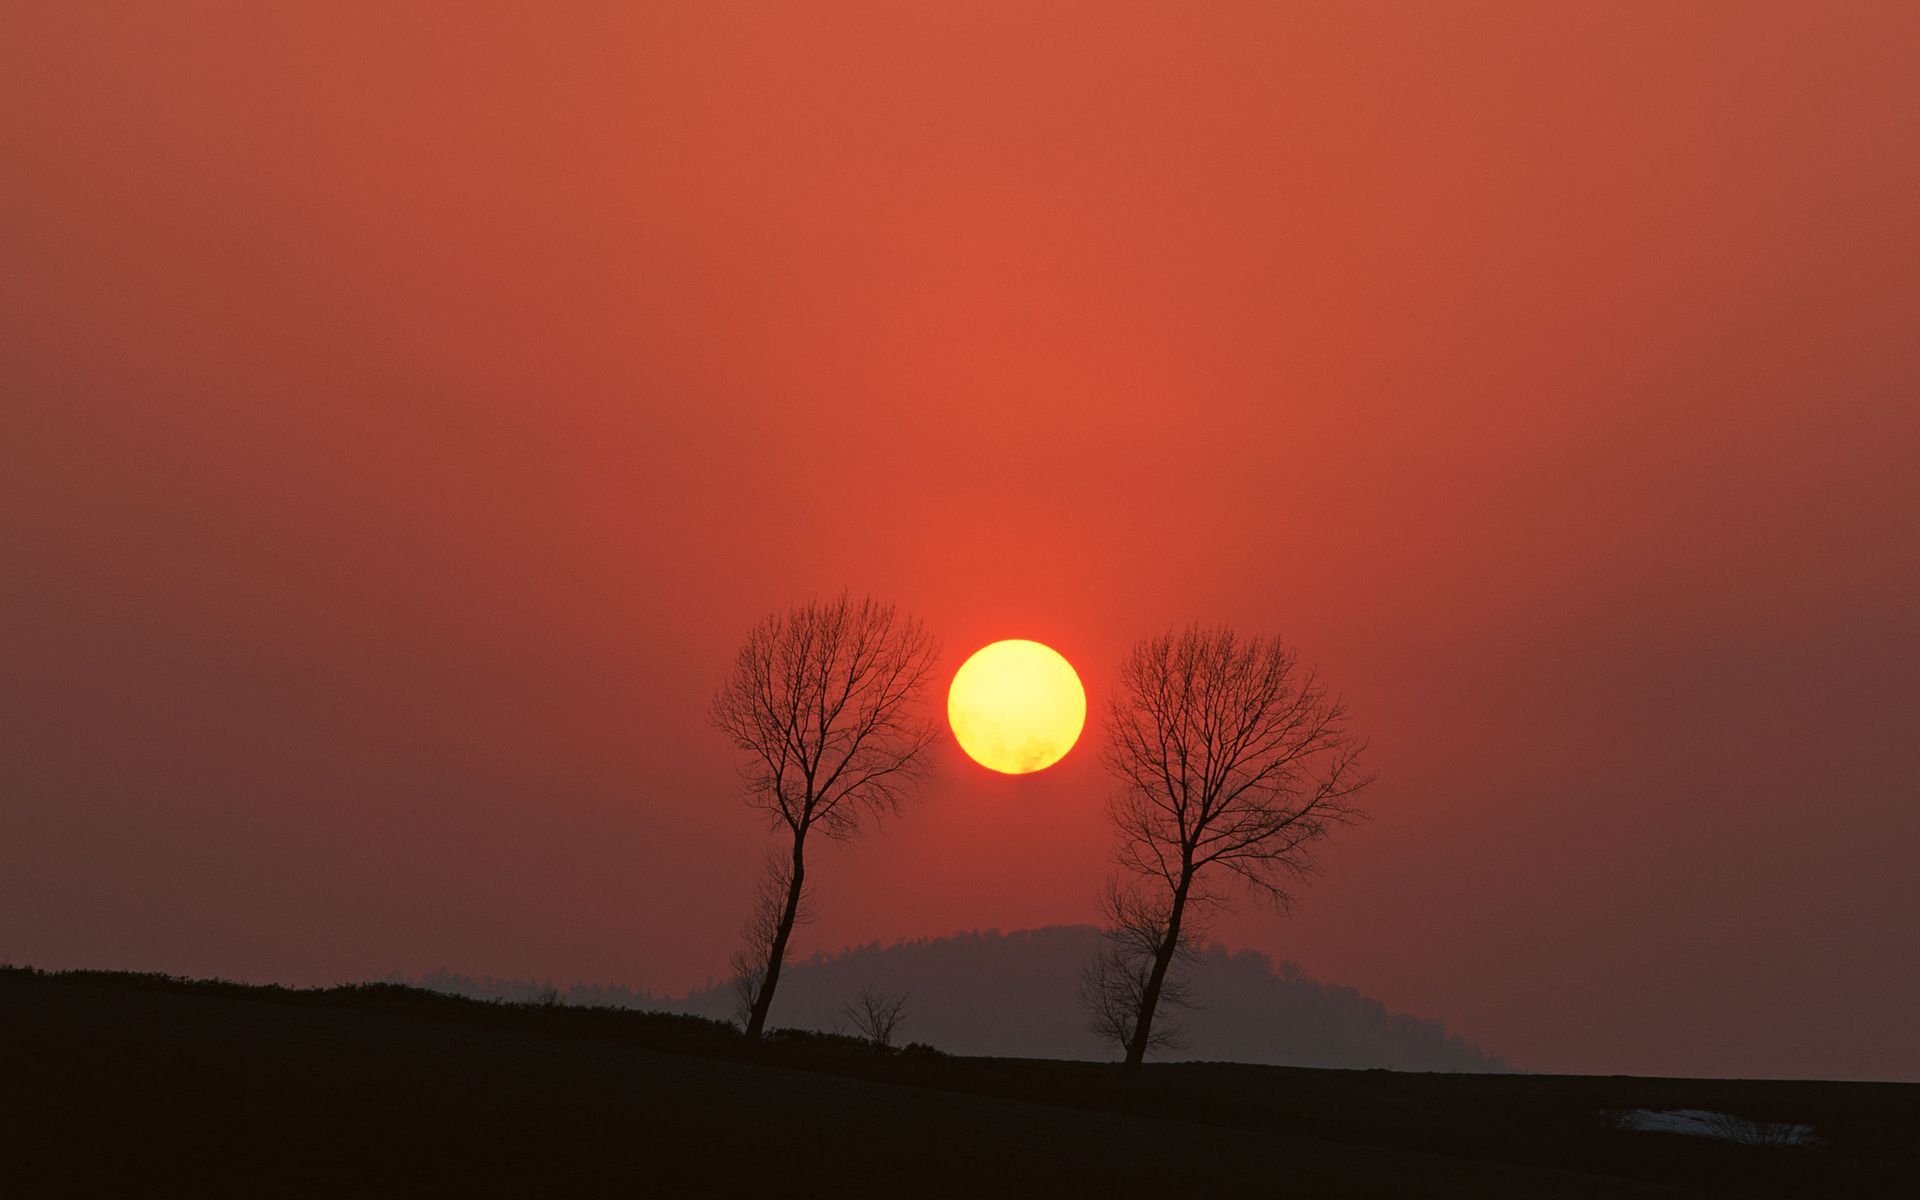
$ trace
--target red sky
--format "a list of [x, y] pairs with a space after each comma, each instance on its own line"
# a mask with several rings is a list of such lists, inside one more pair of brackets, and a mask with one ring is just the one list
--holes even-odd
[[[744, 629], [777, 604], [850, 586], [917, 611], [944, 640], [949, 668], [998, 637], [1043, 639], [1079, 665], [1096, 708], [1132, 640], [1196, 618], [1288, 636], [1341, 687], [1376, 748], [1372, 822], [1340, 834], [1291, 918], [1250, 910], [1217, 932], [1451, 1026], [1524, 1067], [1549, 1070], [1920, 1078], [1920, 738], [1920, 8], [1908, 3], [1312, 4], [324, 4], [6, 4], [0, 32], [0, 958], [312, 983], [432, 968], [681, 988], [726, 970], [764, 836], [703, 713]], [[1092, 920], [1109, 850], [1102, 774], [1087, 744], [1042, 776], [992, 777], [944, 745], [940, 778], [885, 835], [828, 857], [802, 953], [875, 939]]]

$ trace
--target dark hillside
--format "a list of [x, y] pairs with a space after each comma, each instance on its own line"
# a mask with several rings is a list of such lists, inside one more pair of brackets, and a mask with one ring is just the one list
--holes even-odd
[[[622, 1010], [492, 1005], [387, 985], [300, 991], [100, 973], [47, 974], [0, 970], [0, 1132], [6, 1195], [179, 1194], [390, 1194], [565, 1195], [698, 1190], [709, 1195], [1225, 1195], [1255, 1187], [1300, 1196], [1898, 1195], [1916, 1167], [1910, 1134], [1920, 1110], [1920, 1087], [1887, 1085], [1395, 1074], [1201, 1064], [1153, 1065], [1129, 1087], [1105, 1064], [873, 1053], [845, 1039], [799, 1036], [752, 1047], [727, 1027], [693, 1018]], [[1777, 1150], [1607, 1129], [1595, 1110], [1626, 1105], [1707, 1107], [1812, 1122], [1829, 1144]]]

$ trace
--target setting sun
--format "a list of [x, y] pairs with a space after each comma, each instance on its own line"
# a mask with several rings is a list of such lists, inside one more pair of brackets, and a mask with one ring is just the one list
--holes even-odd
[[1079, 677], [1066, 659], [1048, 646], [1029, 640], [1012, 639], [991, 644], [973, 654], [956, 673], [949, 694], [948, 715], [957, 740], [968, 755], [983, 766], [1007, 774], [1024, 774], [1041, 770], [1059, 761], [1075, 744], [1085, 723], [1086, 699]]

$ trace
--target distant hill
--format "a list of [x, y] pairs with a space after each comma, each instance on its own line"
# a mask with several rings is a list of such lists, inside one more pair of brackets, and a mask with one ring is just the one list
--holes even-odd
[[[1089, 1032], [1077, 998], [1078, 969], [1100, 949], [1100, 933], [1092, 926], [1053, 926], [1004, 934], [989, 931], [855, 948], [796, 962], [784, 973], [771, 1020], [779, 1027], [827, 1030], [846, 1024], [839, 1011], [865, 985], [912, 994], [901, 1037], [957, 1054], [1093, 1060], [1116, 1057]], [[1191, 969], [1196, 1007], [1165, 1013], [1188, 1030], [1185, 1047], [1155, 1057], [1314, 1067], [1480, 1072], [1509, 1070], [1508, 1065], [1430, 1020], [1389, 1012], [1385, 1005], [1348, 988], [1312, 980], [1290, 962], [1278, 963], [1254, 951], [1230, 952], [1218, 945], [1207, 948]], [[733, 996], [723, 983], [678, 998], [594, 984], [554, 990], [567, 1002], [677, 1011], [721, 1019], [732, 1016]], [[552, 984], [467, 978], [440, 971], [417, 982], [435, 990], [484, 999], [535, 1000]]]

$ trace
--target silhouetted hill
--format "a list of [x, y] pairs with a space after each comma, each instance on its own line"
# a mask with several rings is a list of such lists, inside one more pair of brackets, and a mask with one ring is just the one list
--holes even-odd
[[[901, 1036], [954, 1053], [1100, 1061], [1117, 1057], [1089, 1032], [1077, 998], [1078, 970], [1099, 950], [1100, 933], [1091, 926], [1053, 926], [1004, 934], [990, 931], [861, 947], [796, 962], [784, 973], [772, 1013], [775, 1026], [830, 1031], [845, 1025], [840, 1010], [868, 983], [887, 991], [911, 991], [910, 1012]], [[1414, 1071], [1505, 1071], [1510, 1067], [1434, 1022], [1397, 1013], [1349, 988], [1314, 981], [1291, 962], [1278, 963], [1254, 951], [1230, 952], [1216, 945], [1205, 949], [1192, 969], [1196, 1007], [1165, 1014], [1189, 1030], [1183, 1050], [1159, 1052], [1157, 1058], [1339, 1068], [1383, 1068]], [[733, 995], [723, 983], [677, 998], [593, 984], [563, 990], [566, 1002], [670, 1010], [723, 1020], [733, 1016]], [[440, 970], [419, 981], [421, 986], [476, 998], [534, 1002], [552, 983], [464, 978]]]
[[[302, 990], [113, 973], [0, 969], [0, 1195], [231, 1196], [508, 1195], [1171, 1196], [1282, 1192], [1307, 1197], [1893, 1196], [1911, 1194], [1920, 1085], [1331, 1071], [1213, 1063], [1149, 1065], [1129, 1079], [1113, 1064], [877, 1052], [850, 1039], [798, 1034], [749, 1043], [734, 1027], [681, 1014], [478, 1002], [389, 984]], [[1745, 1144], [1628, 1128], [1616, 1115], [1637, 1108], [1704, 1110], [1809, 1125], [1819, 1140], [1804, 1146]]]

